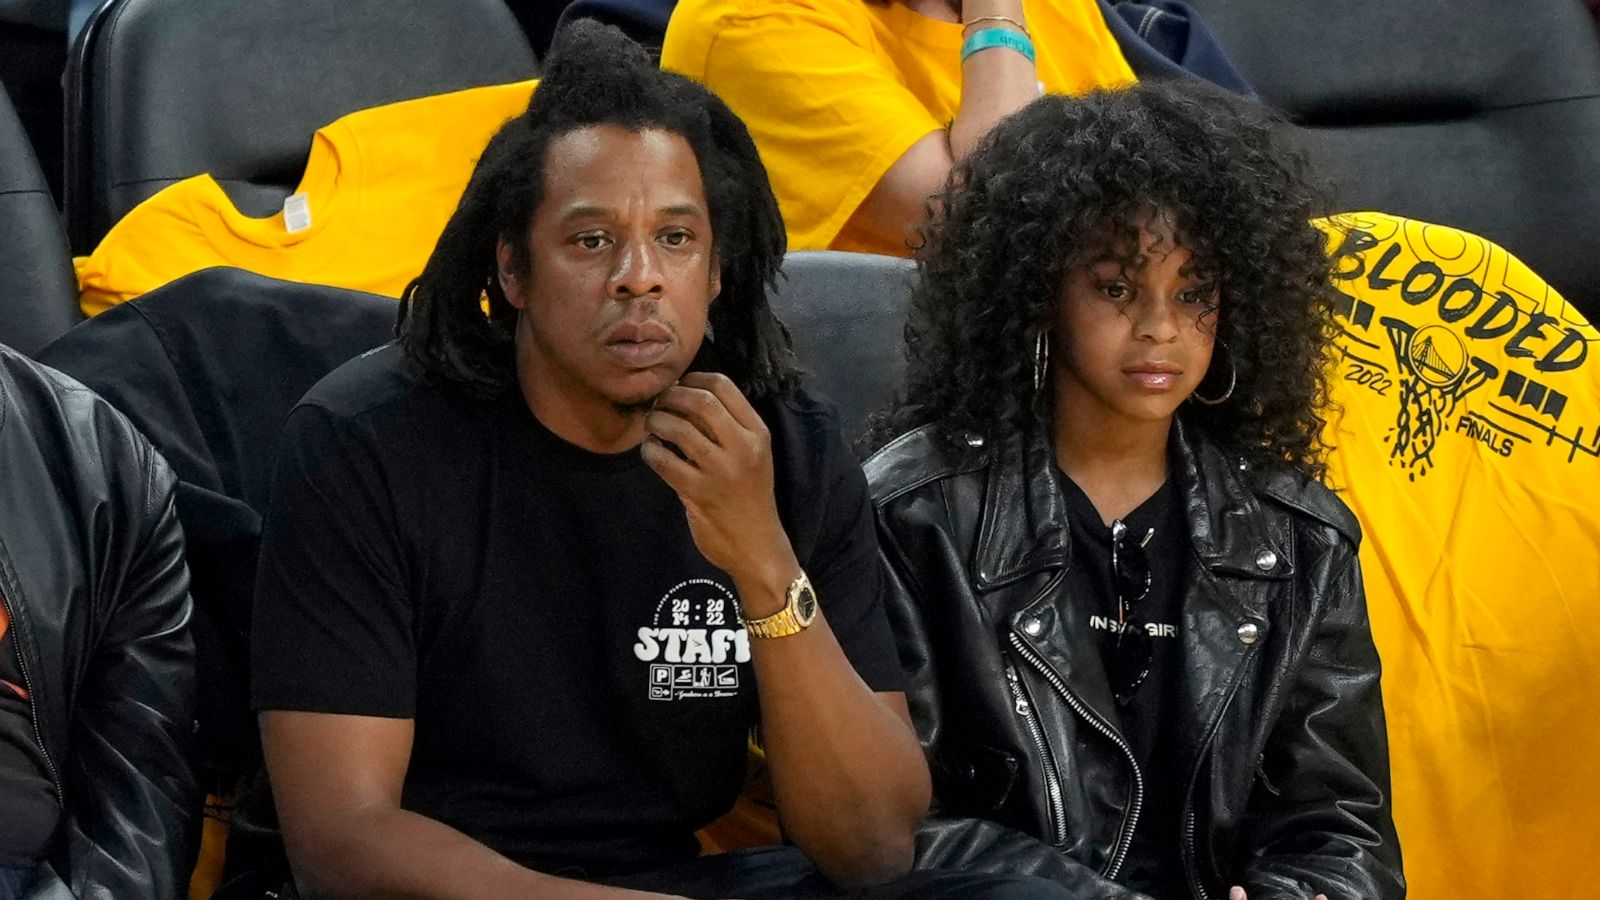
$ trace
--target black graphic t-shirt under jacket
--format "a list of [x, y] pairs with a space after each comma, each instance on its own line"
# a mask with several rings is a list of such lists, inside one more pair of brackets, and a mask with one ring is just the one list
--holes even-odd
[[[1180, 801], [1186, 790], [1169, 723], [1174, 717], [1168, 706], [1177, 695], [1174, 680], [1178, 672], [1186, 559], [1190, 557], [1188, 526], [1171, 479], [1121, 520], [1127, 528], [1125, 543], [1141, 543], [1151, 571], [1150, 592], [1132, 606], [1131, 614], [1146, 627], [1152, 652], [1149, 673], [1127, 704], [1116, 707], [1121, 719], [1115, 723], [1128, 743], [1144, 777], [1144, 803], [1119, 882], [1157, 898], [1184, 897], [1189, 893], [1180, 853]], [[1111, 556], [1112, 533], [1081, 488], [1058, 470], [1070, 526], [1071, 553], [1066, 582], [1069, 602], [1086, 604], [1108, 674], [1115, 682], [1111, 667], [1116, 647], [1117, 596]]]
[[[588, 453], [545, 430], [522, 402], [480, 403], [449, 396], [425, 383], [392, 344], [342, 366], [312, 390], [288, 418], [262, 547], [253, 634], [253, 693], [256, 707], [415, 719], [415, 744], [403, 791], [404, 807], [447, 824], [531, 869], [574, 876], [624, 874], [694, 857], [694, 831], [731, 808], [744, 779], [747, 736], [759, 713], [747, 632], [739, 625], [733, 581], [699, 555], [677, 496], [633, 451], [611, 456]], [[903, 679], [880, 598], [875, 539], [864, 478], [840, 436], [830, 406], [799, 392], [757, 405], [772, 434], [779, 512], [797, 556], [814, 584], [824, 615], [863, 681], [876, 691], [903, 691]]]

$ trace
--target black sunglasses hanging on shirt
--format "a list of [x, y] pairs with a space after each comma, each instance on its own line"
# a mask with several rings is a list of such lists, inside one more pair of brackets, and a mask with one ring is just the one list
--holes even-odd
[[1145, 548], [1155, 531], [1151, 528], [1137, 544], [1128, 538], [1128, 528], [1121, 519], [1112, 522], [1111, 561], [1117, 597], [1117, 628], [1115, 649], [1109, 672], [1116, 701], [1120, 706], [1128, 704], [1149, 675], [1152, 655], [1152, 640], [1142, 620], [1134, 614], [1134, 607], [1149, 594], [1152, 578], [1149, 558]]

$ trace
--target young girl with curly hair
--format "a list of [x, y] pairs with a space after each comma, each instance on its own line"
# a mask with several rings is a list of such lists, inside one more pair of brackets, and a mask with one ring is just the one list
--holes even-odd
[[942, 813], [988, 818], [1042, 838], [1095, 881], [1095, 896], [1399, 899], [1405, 890], [1391, 813], [1384, 715], [1357, 554], [1360, 528], [1344, 504], [1321, 483], [1326, 449], [1321, 442], [1336, 295], [1301, 156], [1282, 145], [1267, 115], [1203, 88], [1144, 84], [1075, 98], [1043, 96], [1000, 124], [955, 170], [931, 209], [907, 333], [908, 378], [895, 408], [876, 422], [877, 452], [867, 464], [899, 650]]

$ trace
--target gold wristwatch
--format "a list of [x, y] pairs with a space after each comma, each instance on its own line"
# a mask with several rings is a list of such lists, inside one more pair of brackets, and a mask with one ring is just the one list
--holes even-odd
[[815, 621], [817, 610], [817, 597], [804, 571], [788, 586], [785, 607], [773, 614], [757, 619], [744, 619], [741, 612], [741, 620], [751, 635], [760, 638], [778, 638], [796, 634], [806, 629]]

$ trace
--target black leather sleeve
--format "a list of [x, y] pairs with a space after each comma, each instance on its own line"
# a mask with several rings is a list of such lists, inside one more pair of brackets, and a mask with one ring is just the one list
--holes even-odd
[[989, 742], [981, 704], [968, 704], [955, 692], [982, 697], [994, 684], [1003, 697], [1009, 688], [997, 668], [999, 651], [983, 619], [968, 573], [971, 538], [954, 519], [970, 505], [977, 510], [984, 482], [977, 465], [963, 469], [942, 459], [937, 436], [929, 429], [919, 429], [896, 438], [864, 463], [875, 515], [883, 603], [904, 677], [907, 705], [930, 768], [933, 789], [932, 814], [952, 816], [983, 816], [999, 809], [1014, 785], [1018, 761], [998, 751], [978, 761], [972, 748]]
[[1397, 836], [1392, 822], [1386, 728], [1380, 688], [1380, 665], [1370, 629], [1359, 564], [1353, 546], [1343, 540], [1327, 564], [1331, 572], [1325, 608], [1288, 703], [1268, 744], [1242, 834], [1244, 882], [1251, 900], [1309, 900], [1320, 892], [1332, 900], [1400, 900], [1406, 891]]
[[929, 818], [919, 829], [916, 836], [916, 869], [933, 868], [970, 872], [1027, 874], [1052, 881], [1064, 887], [1075, 900], [1152, 900], [1148, 896], [1103, 878], [1092, 869], [1062, 854], [1035, 838], [988, 820]]
[[58, 853], [29, 896], [60, 897], [63, 884], [79, 899], [177, 898], [185, 894], [198, 820], [198, 791], [192, 765], [194, 730], [194, 653], [189, 627], [191, 610], [181, 531], [175, 509], [175, 479], [161, 458], [143, 440], [137, 441], [122, 477], [133, 483], [122, 498], [128, 505], [120, 521], [109, 523], [94, 602], [101, 605], [103, 627], [74, 706], [70, 752], [59, 762], [67, 800]]
[[907, 570], [907, 564], [893, 532], [884, 525], [880, 511], [878, 522], [878, 539], [884, 603], [894, 637], [902, 668], [906, 676], [906, 695], [925, 750], [931, 752], [936, 729], [938, 697], [931, 656], [931, 645], [924, 632], [925, 627], [916, 595], [914, 575]]

